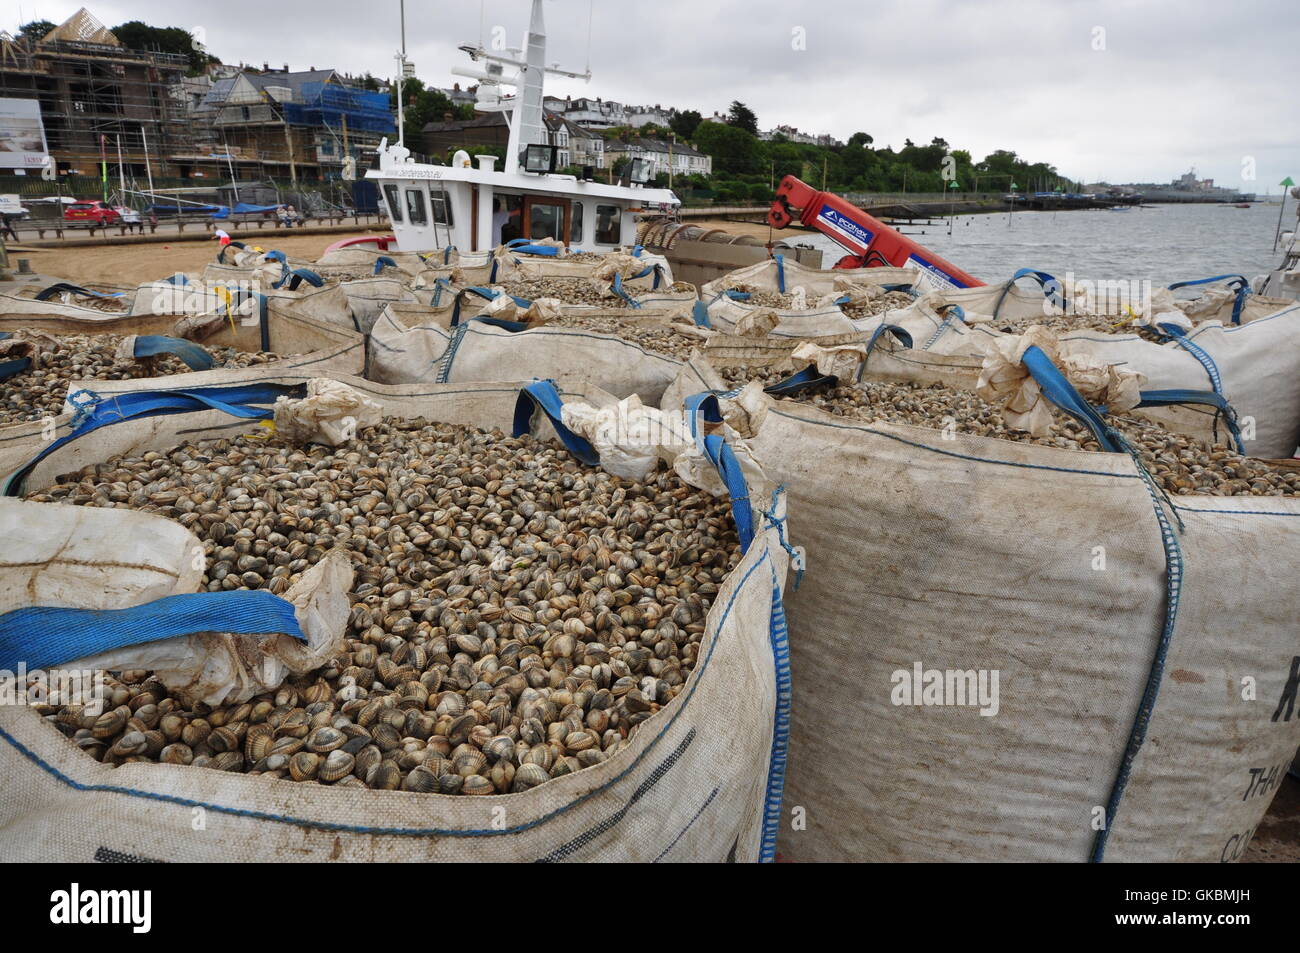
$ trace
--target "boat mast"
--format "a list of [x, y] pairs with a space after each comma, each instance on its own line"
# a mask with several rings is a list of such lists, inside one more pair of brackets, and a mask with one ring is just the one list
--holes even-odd
[[[483, 60], [488, 64], [486, 72], [453, 67], [454, 74], [476, 79], [481, 81], [477, 107], [481, 111], [510, 112], [510, 134], [503, 170], [507, 174], [518, 173], [521, 153], [529, 144], [546, 144], [548, 140], [543, 113], [544, 75], [548, 73], [589, 81], [591, 72], [579, 73], [545, 66], [546, 38], [542, 0], [532, 0], [531, 18], [524, 60], [489, 52], [481, 46], [460, 46], [474, 61]], [[515, 86], [517, 92], [513, 97], [501, 98], [499, 90], [502, 84]], [[516, 67], [517, 75], [505, 76], [502, 66]]]

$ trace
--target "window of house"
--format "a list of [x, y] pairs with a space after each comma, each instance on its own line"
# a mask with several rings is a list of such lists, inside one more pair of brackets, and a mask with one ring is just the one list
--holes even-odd
[[407, 189], [405, 193], [406, 199], [406, 214], [407, 220], [410, 224], [420, 226], [427, 225], [428, 221], [423, 191], [416, 189]]
[[570, 244], [579, 245], [584, 239], [583, 227], [584, 215], [584, 208], [582, 202], [574, 201], [571, 206]]
[[389, 213], [390, 221], [394, 223], [402, 223], [400, 199], [398, 186], [391, 184], [384, 185], [384, 190]]
[[604, 245], [617, 245], [621, 238], [621, 227], [619, 210], [617, 206], [607, 205], [596, 205], [596, 223], [594, 243]]

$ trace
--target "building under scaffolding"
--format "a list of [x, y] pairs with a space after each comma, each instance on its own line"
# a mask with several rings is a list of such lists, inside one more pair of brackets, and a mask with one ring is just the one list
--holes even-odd
[[0, 35], [0, 98], [38, 100], [49, 151], [62, 175], [97, 175], [105, 162], [112, 181], [121, 177], [143, 183], [151, 176], [182, 176], [187, 173], [176, 158], [194, 153], [194, 140], [188, 120], [181, 83], [189, 64], [185, 56], [124, 48], [115, 36], [84, 9], [39, 40]]
[[363, 153], [376, 149], [382, 137], [394, 135], [396, 128], [387, 94], [353, 88], [334, 70], [288, 71], [282, 70], [247, 71], [216, 81], [193, 114], [197, 124], [205, 130], [206, 140], [199, 143], [195, 156], [187, 157], [196, 164], [214, 164], [233, 178], [282, 178], [296, 182], [339, 179], [349, 155], [361, 169]]

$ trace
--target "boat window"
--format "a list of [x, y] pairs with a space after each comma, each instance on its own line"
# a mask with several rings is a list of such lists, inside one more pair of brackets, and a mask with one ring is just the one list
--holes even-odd
[[531, 240], [548, 239], [561, 239], [564, 214], [563, 207], [555, 205], [532, 204], [529, 219], [529, 236]]
[[388, 207], [390, 220], [395, 223], [402, 223], [402, 218], [399, 194], [399, 190], [397, 186], [392, 184], [384, 185], [384, 190]]
[[430, 197], [434, 223], [451, 227], [454, 223], [452, 216], [452, 205], [450, 197], [445, 190], [430, 192]]
[[615, 245], [621, 241], [621, 230], [619, 210], [617, 206], [607, 205], [597, 205], [596, 210], [596, 228], [594, 240], [596, 244]]
[[575, 245], [580, 244], [583, 240], [583, 216], [584, 208], [582, 202], [574, 201], [571, 206], [570, 243]]
[[423, 191], [416, 189], [409, 189], [405, 191], [406, 199], [406, 216], [409, 224], [420, 226], [427, 225], [428, 220]]

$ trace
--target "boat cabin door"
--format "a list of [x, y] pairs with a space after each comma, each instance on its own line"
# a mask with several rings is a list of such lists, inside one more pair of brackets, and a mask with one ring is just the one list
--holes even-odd
[[[567, 246], [571, 244], [570, 234], [573, 223], [573, 207], [570, 200], [546, 195], [524, 195], [523, 220], [526, 226], [526, 236], [531, 240], [554, 239]], [[581, 240], [580, 227], [571, 241], [576, 242]]]

